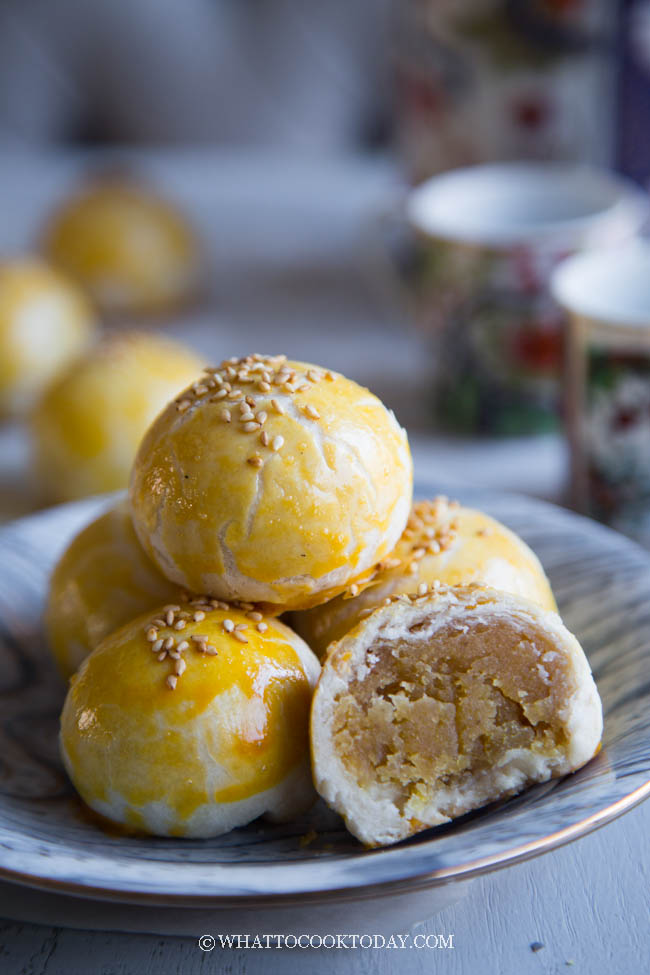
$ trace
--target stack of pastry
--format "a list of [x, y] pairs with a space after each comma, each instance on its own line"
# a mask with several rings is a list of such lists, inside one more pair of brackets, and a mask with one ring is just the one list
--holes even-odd
[[75, 538], [54, 574], [47, 616], [51, 645], [64, 674], [73, 674], [62, 716], [61, 747], [66, 768], [85, 802], [109, 819], [161, 835], [213, 836], [265, 814], [279, 820], [295, 817], [313, 802], [314, 786], [365, 844], [390, 843], [547, 778], [576, 769], [598, 748], [602, 725], [600, 704], [584, 653], [559, 619], [548, 582], [536, 557], [520, 539], [486, 515], [440, 500], [412, 505], [412, 467], [406, 434], [376, 396], [337, 373], [277, 356], [254, 356], [223, 361], [173, 400], [148, 429], [134, 463], [128, 499]]

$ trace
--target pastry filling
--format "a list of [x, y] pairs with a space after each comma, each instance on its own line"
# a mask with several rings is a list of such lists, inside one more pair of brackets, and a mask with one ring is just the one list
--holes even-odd
[[[335, 702], [333, 727], [335, 752], [358, 786], [373, 796], [391, 799], [402, 814], [415, 815], [420, 799], [423, 803], [439, 790], [467, 793], [472, 780], [481, 780], [515, 749], [539, 755], [540, 764], [560, 756], [567, 739], [558, 715], [575, 689], [565, 657], [542, 631], [504, 619], [487, 624], [451, 625], [419, 640], [417, 630], [427, 628], [428, 622], [413, 626], [408, 640], [377, 643], [366, 652], [370, 670], [361, 680], [353, 680]], [[452, 799], [444, 816], [459, 814], [476, 803], [455, 810]]]

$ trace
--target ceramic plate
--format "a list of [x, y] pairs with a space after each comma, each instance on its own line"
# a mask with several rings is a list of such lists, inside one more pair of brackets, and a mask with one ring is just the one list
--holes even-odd
[[[549, 575], [567, 626], [577, 634], [589, 657], [604, 704], [605, 728], [602, 752], [579, 773], [542, 785], [389, 849], [366, 852], [343, 828], [341, 821], [320, 804], [300, 822], [274, 827], [261, 821], [212, 841], [182, 841], [112, 835], [99, 828], [76, 798], [64, 774], [57, 753], [58, 716], [65, 690], [49, 660], [40, 620], [50, 569], [69, 539], [108, 502], [96, 499], [54, 509], [8, 525], [0, 533], [0, 876], [34, 886], [90, 896], [151, 903], [200, 904], [213, 907], [353, 898], [423, 888], [469, 877], [548, 850], [601, 826], [650, 794], [650, 557], [633, 543], [600, 526], [545, 503], [516, 497], [465, 491], [460, 500], [485, 509], [517, 531], [536, 549]], [[438, 493], [434, 487], [421, 486], [420, 497]]]

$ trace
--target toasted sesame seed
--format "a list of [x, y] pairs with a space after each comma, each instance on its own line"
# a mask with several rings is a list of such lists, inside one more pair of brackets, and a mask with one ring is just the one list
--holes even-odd
[[174, 621], [175, 615], [174, 611], [170, 609], [167, 612], [165, 617], [166, 623], [169, 626], [173, 625]]
[[245, 423], [243, 428], [246, 433], [254, 432], [260, 429], [260, 424], [255, 421], [250, 421]]
[[151, 648], [153, 652], [158, 653], [162, 649], [164, 641], [163, 639], [158, 639], [154, 644], [153, 642], [152, 648]]
[[203, 395], [208, 392], [208, 387], [203, 384], [194, 384], [193, 388], [197, 396]]
[[166, 638], [163, 647], [167, 651], [173, 648], [175, 644], [175, 639], [171, 636]]
[[186, 411], [191, 405], [191, 400], [181, 400], [177, 405], [177, 411], [182, 413]]
[[146, 639], [150, 642], [155, 642], [158, 638], [158, 631], [155, 627], [151, 626], [146, 630]]
[[240, 420], [243, 422], [249, 422], [255, 420], [255, 416], [251, 410], [247, 406], [246, 410], [241, 413]]
[[351, 596], [355, 596], [359, 593], [359, 588], [358, 584], [352, 584], [349, 588], [349, 592]]
[[235, 625], [234, 632], [236, 632], [243, 631], [247, 629], [247, 624], [243, 623], [240, 623]]
[[168, 675], [166, 681], [167, 685], [171, 690], [175, 690], [177, 685], [177, 681], [178, 679], [176, 675]]
[[252, 466], [259, 468], [263, 465], [263, 459], [258, 455], [253, 455], [246, 460]]
[[185, 619], [181, 619], [177, 621], [176, 621], [174, 625], [174, 630], [178, 631], [182, 630], [186, 627], [187, 623]]
[[165, 624], [165, 620], [161, 618], [156, 618], [152, 623], [151, 625], [155, 627], [163, 627], [167, 624]]
[[159, 662], [161, 662], [165, 660], [167, 656], [167, 653], [164, 649], [163, 651], [159, 653], [157, 658]]
[[310, 418], [315, 420], [320, 419], [320, 415], [316, 409], [310, 404], [307, 404], [304, 408], [304, 413]]
[[267, 418], [268, 414], [264, 411], [260, 411], [256, 414], [256, 418], [259, 423], [263, 425], [265, 422]]
[[186, 640], [185, 640], [178, 644], [177, 648], [176, 648], [179, 653], [179, 654], [189, 649], [190, 643]]
[[169, 657], [172, 659], [176, 660], [180, 659], [180, 653], [175, 649], [170, 651], [169, 652]]
[[260, 435], [260, 443], [265, 447], [269, 445], [269, 443], [270, 439], [267, 431], [263, 431]]
[[235, 625], [231, 619], [227, 618], [228, 619], [224, 619], [222, 624], [223, 628], [226, 632], [231, 632], [235, 629]]
[[271, 399], [271, 405], [276, 413], [280, 415], [284, 415], [284, 409], [277, 399]]
[[217, 650], [213, 645], [206, 644], [201, 650], [208, 655], [219, 655]]
[[245, 403], [249, 406], [254, 409], [256, 406], [256, 400], [250, 395], [249, 395], [245, 397]]
[[242, 631], [237, 630], [233, 632], [233, 636], [240, 642], [244, 644], [248, 644], [248, 639]]
[[243, 399], [243, 392], [240, 390], [233, 390], [227, 394], [230, 401], [238, 401]]
[[218, 401], [224, 398], [228, 395], [228, 391], [223, 387], [211, 396], [212, 401]]
[[307, 371], [307, 378], [314, 382], [318, 382], [321, 377], [315, 370], [311, 369]]
[[204, 635], [195, 634], [190, 636], [190, 639], [194, 642], [198, 644], [203, 644], [207, 643], [208, 637]]
[[229, 409], [225, 409], [220, 413], [221, 418], [224, 422], [229, 423], [231, 422], [231, 413]]
[[266, 381], [262, 381], [258, 383], [258, 388], [263, 392], [270, 392], [271, 388], [270, 382]]
[[258, 631], [258, 632], [262, 633], [266, 632], [268, 628], [268, 624], [265, 622], [259, 622], [256, 627]]
[[181, 676], [185, 671], [187, 667], [187, 664], [185, 660], [181, 658], [176, 663], [174, 669], [176, 675]]
[[280, 450], [284, 444], [284, 438], [280, 435], [276, 435], [271, 442], [271, 447], [274, 452], [276, 452]]
[[247, 613], [247, 618], [251, 619], [252, 621], [257, 622], [261, 621], [263, 618], [262, 614], [257, 611], [251, 611]]
[[176, 604], [168, 604], [163, 607], [163, 612], [166, 613], [170, 611], [175, 613], [180, 611], [181, 607]]
[[193, 618], [193, 622], [202, 622], [205, 618], [205, 612], [201, 610], [194, 611]]

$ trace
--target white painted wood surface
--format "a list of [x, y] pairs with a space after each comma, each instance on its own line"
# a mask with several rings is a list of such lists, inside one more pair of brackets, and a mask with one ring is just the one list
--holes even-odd
[[[194, 975], [211, 972], [226, 972], [230, 975], [302, 975], [307, 971], [312, 975], [391, 975], [398, 972], [408, 975], [443, 972], [455, 975], [557, 975], [564, 972], [585, 975], [641, 975], [650, 969], [650, 802], [646, 802], [615, 822], [577, 842], [532, 861], [474, 880], [466, 897], [411, 933], [453, 934], [454, 948], [253, 949], [201, 951], [195, 939], [70, 930], [6, 920], [0, 922], [0, 974], [5, 975]], [[354, 932], [354, 916], [351, 908], [348, 932]], [[544, 945], [535, 952], [530, 946], [536, 943]]]

